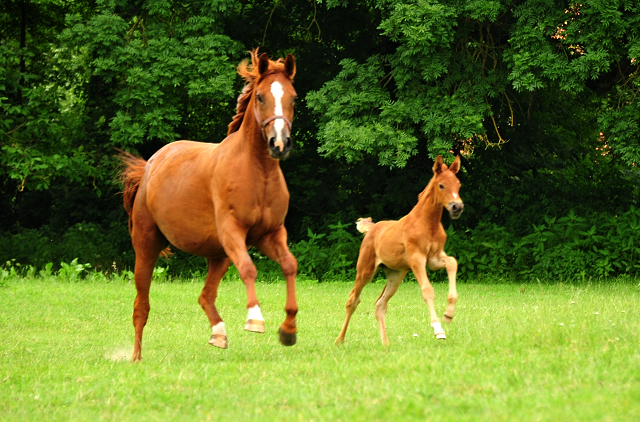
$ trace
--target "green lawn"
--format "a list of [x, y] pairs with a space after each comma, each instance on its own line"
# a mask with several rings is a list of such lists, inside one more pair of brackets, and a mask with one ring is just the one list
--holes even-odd
[[[298, 344], [287, 349], [278, 343], [277, 328], [284, 318], [285, 283], [260, 284], [256, 287], [268, 328], [265, 334], [244, 332], [245, 286], [238, 280], [223, 281], [217, 304], [228, 328], [229, 350], [216, 349], [207, 344], [210, 333], [206, 317], [196, 302], [203, 282], [154, 283], [151, 292], [152, 307], [143, 342], [143, 363], [129, 364], [133, 341], [131, 318], [135, 287], [124, 282], [65, 282], [53, 278], [45, 280], [10, 280], [0, 291], [0, 421], [106, 420], [383, 421], [397, 420], [442, 421], [640, 421], [640, 285], [634, 280], [571, 285], [460, 284], [456, 319], [446, 329], [448, 340], [435, 341], [417, 283], [404, 283], [390, 303], [387, 320], [390, 348], [381, 346], [372, 306], [384, 286], [379, 282], [366, 287], [342, 347], [332, 344], [342, 325], [345, 303], [353, 283], [298, 283], [299, 316]], [[437, 311], [441, 316], [446, 302], [447, 284], [436, 284]]]

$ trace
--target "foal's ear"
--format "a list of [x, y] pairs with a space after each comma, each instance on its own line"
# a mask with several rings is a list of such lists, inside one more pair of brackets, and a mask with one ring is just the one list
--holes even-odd
[[285, 71], [291, 81], [294, 77], [296, 72], [296, 67], [295, 58], [292, 54], [288, 54], [284, 62]]
[[446, 163], [445, 165], [442, 158], [439, 154], [437, 157], [433, 167], [434, 174], [438, 174], [442, 172], [447, 170], [447, 168]]
[[267, 53], [264, 53], [260, 55], [259, 59], [258, 68], [259, 74], [263, 74], [264, 73], [268, 70], [269, 66], [269, 59]]
[[460, 157], [459, 155], [455, 157], [454, 161], [449, 168], [449, 170], [453, 172], [455, 174], [459, 171], [461, 163]]

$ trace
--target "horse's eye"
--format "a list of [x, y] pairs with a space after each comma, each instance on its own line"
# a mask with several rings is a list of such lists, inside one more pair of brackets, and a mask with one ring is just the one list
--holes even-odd
[[258, 93], [256, 97], [257, 99], [260, 103], [264, 103], [264, 101], [261, 95], [259, 94]]
[[439, 184], [439, 188], [442, 190], [444, 190], [444, 186], [441, 184]]

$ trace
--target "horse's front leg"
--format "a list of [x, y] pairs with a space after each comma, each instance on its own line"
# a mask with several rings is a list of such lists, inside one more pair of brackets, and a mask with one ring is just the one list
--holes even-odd
[[287, 242], [287, 232], [283, 225], [276, 231], [262, 238], [257, 247], [262, 253], [280, 265], [286, 280], [287, 290], [287, 296], [285, 308], [286, 317], [279, 330], [279, 339], [282, 344], [288, 346], [295, 344], [297, 328], [296, 323], [296, 316], [298, 311], [298, 307], [296, 299], [295, 282], [297, 271], [297, 261], [288, 249]]
[[458, 265], [456, 259], [442, 252], [437, 258], [429, 262], [429, 268], [436, 270], [446, 268], [449, 283], [448, 304], [443, 316], [443, 321], [446, 323], [450, 323], [454, 316], [455, 305], [458, 297], [456, 285], [456, 278]]
[[446, 335], [437, 316], [435, 309], [435, 292], [426, 274], [426, 257], [419, 252], [412, 255], [409, 260], [410, 266], [420, 286], [423, 298], [427, 305], [430, 313], [431, 323], [436, 339], [446, 339]]
[[247, 291], [247, 301], [248, 317], [245, 326], [245, 330], [255, 332], [264, 333], [265, 329], [264, 319], [261, 312], [255, 289], [255, 281], [257, 277], [257, 270], [248, 253], [245, 241], [247, 233], [246, 230], [240, 228], [236, 223], [230, 222], [222, 226], [226, 228], [220, 234], [220, 239], [226, 254], [237, 268], [240, 277], [244, 283]]

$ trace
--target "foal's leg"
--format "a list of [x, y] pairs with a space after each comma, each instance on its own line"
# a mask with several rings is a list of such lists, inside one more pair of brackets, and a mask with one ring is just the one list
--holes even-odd
[[212, 330], [212, 334], [208, 344], [218, 347], [223, 348], [228, 348], [227, 336], [224, 323], [215, 306], [215, 302], [219, 285], [222, 278], [227, 271], [231, 261], [227, 258], [215, 259], [207, 259], [208, 268], [208, 272], [204, 287], [199, 298], [199, 302], [208, 317]]
[[375, 305], [376, 313], [376, 317], [378, 321], [382, 344], [388, 347], [389, 341], [386, 333], [385, 316], [387, 310], [387, 306], [390, 299], [396, 292], [401, 282], [407, 273], [407, 271], [397, 271], [385, 268], [385, 272], [387, 277], [387, 282], [381, 295]]
[[442, 251], [441, 254], [429, 262], [429, 268], [433, 270], [438, 270], [444, 268], [446, 268], [449, 283], [448, 304], [443, 316], [443, 321], [446, 323], [450, 323], [454, 316], [454, 310], [458, 295], [456, 287], [457, 262], [455, 258], [448, 256]]
[[433, 287], [429, 281], [426, 272], [426, 260], [423, 254], [417, 253], [410, 256], [409, 263], [411, 268], [420, 286], [423, 297], [429, 309], [431, 320], [431, 325], [434, 330], [434, 333], [437, 339], [446, 339], [446, 336], [441, 326], [440, 320], [438, 318], [435, 309], [435, 293]]
[[346, 315], [344, 323], [339, 335], [335, 341], [336, 345], [343, 343], [350, 320], [357, 307], [360, 302], [360, 295], [363, 289], [372, 279], [377, 269], [375, 252], [373, 246], [365, 244], [363, 240], [357, 264], [357, 272], [355, 285], [350, 294], [346, 306]]
[[286, 317], [279, 329], [279, 339], [282, 345], [294, 345], [296, 342], [296, 334], [297, 330], [296, 321], [296, 317], [298, 310], [295, 288], [295, 281], [297, 273], [297, 261], [288, 249], [287, 242], [287, 234], [286, 230], [283, 226], [275, 232], [263, 237], [257, 247], [264, 254], [271, 259], [280, 264], [282, 270], [286, 280], [287, 290], [287, 297], [285, 307]]

